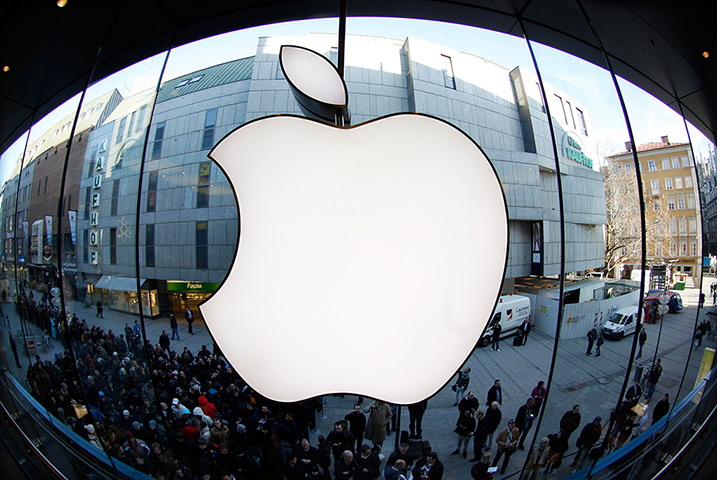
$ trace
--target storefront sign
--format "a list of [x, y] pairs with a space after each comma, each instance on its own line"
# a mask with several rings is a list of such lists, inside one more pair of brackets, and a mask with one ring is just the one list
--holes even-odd
[[220, 285], [220, 283], [203, 282], [181, 281], [167, 281], [167, 292], [195, 292], [199, 293], [210, 292], [214, 292]]
[[589, 168], [593, 168], [593, 160], [586, 155], [582, 147], [575, 137], [566, 132], [563, 137], [563, 153], [565, 157]]

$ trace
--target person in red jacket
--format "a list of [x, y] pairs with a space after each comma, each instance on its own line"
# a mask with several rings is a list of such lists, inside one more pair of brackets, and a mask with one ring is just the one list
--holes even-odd
[[217, 412], [216, 406], [207, 400], [207, 398], [203, 395], [198, 397], [198, 405], [202, 410], [204, 414], [213, 419]]

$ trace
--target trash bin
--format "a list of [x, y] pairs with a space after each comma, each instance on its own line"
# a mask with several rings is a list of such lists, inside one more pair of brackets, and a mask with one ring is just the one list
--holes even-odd
[[643, 373], [644, 368], [643, 364], [639, 363], [635, 366], [634, 378], [634, 382], [635, 381], [639, 383], [641, 380]]
[[674, 285], [673, 290], [684, 290], [685, 288], [685, 283], [683, 282], [676, 282]]

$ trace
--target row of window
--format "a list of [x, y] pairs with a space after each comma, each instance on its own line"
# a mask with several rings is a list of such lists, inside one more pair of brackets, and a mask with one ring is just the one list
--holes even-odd
[[[692, 166], [688, 155], [683, 155], [679, 157], [675, 156], [670, 158], [666, 157], [661, 158], [661, 162], [662, 170], [682, 168], [688, 167]], [[649, 172], [657, 171], [657, 164], [656, 160], [648, 160], [647, 164]]]
[[[584, 114], [581, 109], [572, 106], [569, 100], [563, 101], [562, 97], [556, 94], [554, 94], [562, 112], [562, 116], [565, 126], [566, 124], [569, 128], [571, 124], [573, 129], [579, 128], [583, 135], [588, 136], [588, 134]], [[576, 122], [576, 116], [577, 118], [577, 125]]]
[[695, 216], [690, 216], [688, 221], [686, 216], [681, 216], [678, 220], [674, 217], [670, 217], [669, 222], [669, 228], [670, 234], [678, 234], [678, 223], [679, 225], [679, 233], [684, 234], [688, 233], [688, 223], [689, 225], [689, 233], [697, 233], [697, 224]]
[[[211, 162], [202, 162], [199, 166], [199, 172], [197, 186], [196, 208], [205, 208], [209, 206]], [[151, 213], [156, 212], [159, 174], [159, 170], [155, 170], [148, 173], [148, 185], [146, 205], [146, 212]], [[112, 181], [112, 189], [110, 211], [110, 216], [117, 216], [120, 196], [120, 185], [121, 179]], [[84, 193], [84, 212], [83, 216], [84, 220], [88, 220], [91, 208], [92, 187], [86, 187]]]
[[[205, 221], [195, 222], [195, 269], [204, 270], [208, 269], [208, 222]], [[145, 225], [146, 240], [144, 248], [145, 254], [145, 267], [156, 267], [155, 244], [155, 224]], [[109, 228], [109, 265], [117, 265], [117, 228]], [[83, 230], [83, 259], [85, 263], [89, 263], [90, 259], [89, 252], [90, 248], [89, 230]], [[11, 251], [12, 247], [12, 243], [6, 246], [6, 252]], [[11, 238], [5, 241], [13, 242]]]
[[[125, 135], [128, 137], [141, 131], [144, 125], [144, 119], [146, 114], [147, 104], [140, 106], [139, 110], [134, 111], [130, 114], [122, 118], [119, 123], [116, 139], [116, 144], [120, 144], [124, 139]], [[128, 121], [129, 121], [129, 124], [125, 131]]]
[[[669, 245], [669, 256], [678, 256], [677, 243], [672, 240]], [[680, 242], [679, 249], [679, 256], [688, 256], [687, 249], [688, 247], [687, 242]], [[660, 242], [655, 244], [654, 255], [657, 256], [664, 256], [663, 246]], [[689, 246], [690, 250], [689, 256], [697, 256], [697, 242], [690, 242]]]

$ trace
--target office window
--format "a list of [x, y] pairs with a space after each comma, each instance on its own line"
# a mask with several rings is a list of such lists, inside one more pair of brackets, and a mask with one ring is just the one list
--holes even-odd
[[109, 250], [110, 256], [110, 265], [117, 265], [117, 233], [116, 228], [110, 228]]
[[124, 133], [127, 119], [127, 115], [121, 119], [119, 123], [116, 141], [116, 145], [117, 144], [121, 143], [124, 139]]
[[85, 204], [84, 210], [83, 217], [84, 221], [89, 219], [90, 208], [91, 194], [91, 187], [86, 187], [85, 189], [84, 206]]
[[662, 169], [665, 170], [670, 169], [670, 162], [668, 157], [664, 157], [661, 159], [662, 165]]
[[663, 254], [662, 244], [659, 242], [658, 241], [655, 245], [655, 255], [658, 256], [662, 256]]
[[679, 158], [675, 156], [676, 157], [671, 157], [672, 167], [675, 168], [680, 168], [680, 163]]
[[697, 254], [697, 243], [695, 242], [690, 242], [690, 255], [692, 256], [696, 256]]
[[40, 195], [41, 185], [42, 184], [41, 180], [38, 180], [38, 187], [36, 196], [39, 196]]
[[196, 222], [195, 238], [196, 252], [196, 269], [208, 269], [208, 227], [207, 222]]
[[670, 234], [676, 234], [677, 232], [677, 226], [675, 217], [670, 217], [669, 222], [669, 228]]
[[155, 267], [155, 225], [151, 224], [152, 225], [146, 225], [145, 258], [145, 267]]
[[206, 111], [205, 118], [204, 129], [202, 139], [202, 149], [208, 149], [212, 147], [214, 143], [214, 136], [217, 117], [217, 108]]
[[682, 181], [682, 177], [675, 177], [674, 182], [675, 180], [675, 188], [678, 189], [682, 189], [683, 187]]
[[572, 123], [573, 128], [577, 128], [576, 125], [575, 119], [573, 113], [572, 106], [570, 102], [566, 100], [567, 109], [570, 114], [570, 116], [569, 117]]
[[665, 179], [665, 186], [666, 190], [672, 190], [673, 188], [673, 183], [672, 178], [668, 178], [670, 177], [666, 178]]
[[667, 197], [668, 210], [675, 210], [675, 198], [674, 194], [668, 194]]
[[87, 177], [88, 178], [92, 177], [95, 165], [96, 158], [97, 156], [98, 150], [97, 146], [92, 149], [88, 166]]
[[631, 173], [632, 169], [632, 164], [628, 163], [627, 163], [623, 165], [623, 167], [626, 173]]
[[563, 100], [559, 95], [555, 94], [554, 95], [558, 101], [558, 105], [560, 109], [560, 110], [563, 114], [564, 123], [567, 125], [568, 123], [567, 117]]
[[155, 135], [152, 148], [152, 153], [151, 158], [152, 160], [160, 158], [161, 155], [164, 133], [166, 122], [162, 122], [156, 125]]
[[82, 245], [83, 253], [83, 263], [87, 264], [88, 262], [89, 264], [89, 230], [84, 228], [83, 233], [83, 247]]
[[687, 207], [690, 209], [695, 209], [695, 199], [694, 194], [690, 193], [688, 193], [687, 196]]
[[686, 155], [682, 156], [681, 155], [681, 159], [682, 167], [687, 167], [691, 166], [691, 163], [689, 157]]
[[585, 118], [583, 113], [579, 108], [575, 108], [578, 117], [578, 121], [580, 126], [580, 129], [583, 135], [588, 136], [588, 132], [587, 130]]
[[48, 182], [48, 176], [46, 176], [45, 179], [45, 183], [44, 187], [43, 194], [46, 194]]
[[685, 176], [684, 178], [684, 182], [685, 188], [689, 189], [693, 188], [692, 180], [690, 176]]
[[120, 180], [114, 180], [112, 188], [111, 209], [111, 213], [110, 211], [111, 216], [116, 216], [118, 211], [118, 207], [120, 188]]
[[679, 219], [679, 234], [683, 234], [687, 233], [687, 224], [686, 217], [682, 215]]
[[648, 171], [653, 172], [651, 171], [656, 171], [656, 164], [655, 160], [649, 160], [648, 163]]
[[131, 113], [129, 123], [127, 130], [127, 134], [128, 136], [132, 134], [135, 122], [137, 112], [135, 111]]
[[139, 132], [143, 127], [144, 118], [146, 113], [147, 107], [147, 105], [142, 105], [139, 110], [138, 113], [138, 117], [136, 127], [136, 131]]
[[149, 172], [148, 189], [146, 210], [148, 213], [156, 211], [157, 188], [158, 180], [158, 171], [154, 170], [156, 171]]
[[456, 89], [454, 73], [451, 56], [441, 55], [441, 63], [443, 72], [444, 82], [444, 86], [452, 89]]
[[685, 209], [685, 198], [684, 194], [680, 193], [678, 194], [677, 195], [677, 208], [678, 210], [682, 210]]
[[197, 208], [209, 207], [210, 180], [211, 162], [204, 162], [199, 165], [199, 173], [197, 191]]
[[657, 179], [653, 179], [652, 181], [651, 179], [651, 190], [652, 194], [659, 194], [660, 190], [659, 186], [659, 182]]
[[689, 219], [689, 231], [690, 233], [694, 233], [697, 231], [697, 227], [696, 218], [695, 216], [690, 216]]
[[669, 255], [671, 256], [675, 256], [677, 251], [677, 249], [676, 242], [672, 241], [670, 243], [670, 248]]
[[686, 256], [687, 254], [687, 243], [685, 242], [680, 242], [680, 251], [679, 255], [682, 256]]

